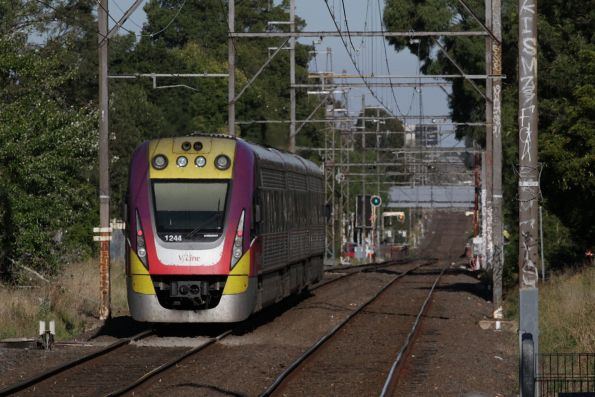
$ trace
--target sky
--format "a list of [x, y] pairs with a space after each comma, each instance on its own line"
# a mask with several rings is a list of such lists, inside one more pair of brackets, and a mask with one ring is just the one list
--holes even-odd
[[[388, 108], [392, 114], [399, 115], [448, 115], [447, 94], [437, 87], [423, 87], [421, 91], [422, 104], [420, 108], [420, 93], [418, 89], [410, 87], [396, 87], [393, 92], [388, 88], [373, 88], [378, 101], [366, 88], [352, 88], [345, 93], [350, 114], [355, 115], [361, 111], [362, 95], [365, 95], [366, 106], [382, 106]], [[359, 69], [362, 74], [413, 76], [418, 76], [419, 65], [417, 57], [406, 50], [397, 53], [382, 37], [366, 38], [352, 37], [350, 42], [345, 34], [345, 40]], [[384, 9], [384, 0], [344, 0], [345, 13], [340, 0], [327, 0], [338, 26], [345, 32], [348, 25], [350, 31], [379, 31], [385, 29], [381, 24], [380, 9]], [[314, 42], [318, 53], [310, 66], [311, 71], [332, 71], [339, 73], [358, 74], [342, 40], [337, 37], [324, 37]], [[307, 21], [304, 31], [336, 31], [336, 27], [324, 0], [296, 0], [296, 15]], [[142, 4], [124, 26], [127, 30], [138, 31], [146, 19]], [[134, 0], [111, 0], [110, 5], [110, 12], [117, 20]], [[300, 43], [313, 44], [312, 38], [299, 38]], [[332, 68], [327, 55], [327, 47], [332, 53]], [[416, 82], [414, 78], [392, 82]], [[455, 140], [450, 140], [449, 147], [455, 144]], [[451, 129], [447, 125], [441, 129]]]

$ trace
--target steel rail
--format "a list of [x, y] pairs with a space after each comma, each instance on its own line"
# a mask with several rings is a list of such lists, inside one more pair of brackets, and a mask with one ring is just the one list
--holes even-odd
[[133, 341], [144, 338], [154, 333], [154, 330], [147, 330], [130, 337], [121, 339], [109, 345], [104, 348], [73, 360], [43, 372], [16, 384], [11, 385], [5, 388], [0, 390], [0, 396], [8, 395], [23, 390], [64, 371], [103, 355], [121, 347], [129, 344]]
[[392, 388], [395, 377], [396, 370], [401, 362], [406, 352], [410, 347], [416, 333], [421, 322], [422, 317], [425, 313], [436, 286], [447, 268], [445, 266], [434, 282], [415, 320], [411, 330], [407, 336], [403, 345], [396, 357], [388, 373], [385, 383], [381, 392], [380, 397], [386, 397], [391, 389]]
[[382, 287], [373, 297], [361, 305], [341, 322], [334, 327], [331, 331], [322, 337], [291, 364], [288, 366], [264, 392], [260, 394], [260, 397], [268, 397], [280, 386], [291, 373], [295, 370], [310, 356], [321, 346], [331, 338], [345, 325], [365, 308], [372, 303], [385, 291], [397, 281], [411, 272], [416, 270], [423, 266], [428, 265], [427, 264], [421, 264], [396, 276]]
[[233, 330], [228, 330], [215, 337], [210, 339], [204, 343], [191, 349], [146, 373], [132, 383], [129, 384], [118, 390], [106, 394], [106, 397], [120, 396], [136, 388], [154, 376], [161, 373], [190, 356], [202, 350], [228, 336], [232, 333]]
[[[189, 350], [177, 357], [160, 366], [153, 369], [142, 376], [132, 383], [120, 389], [111, 392], [105, 395], [105, 397], [110, 397], [119, 396], [129, 392], [142, 384], [154, 376], [162, 372], [180, 362], [186, 358], [198, 352], [228, 336], [234, 331], [232, 330], [228, 330], [218, 336], [210, 339], [203, 344]], [[350, 276], [361, 273], [370, 267], [382, 267], [394, 265], [396, 261], [389, 261], [376, 264], [364, 264], [351, 267], [352, 269], [357, 268], [365, 268], [362, 270], [354, 271], [320, 283], [311, 288], [310, 291], [312, 291]], [[349, 270], [349, 268], [343, 268], [340, 270]]]

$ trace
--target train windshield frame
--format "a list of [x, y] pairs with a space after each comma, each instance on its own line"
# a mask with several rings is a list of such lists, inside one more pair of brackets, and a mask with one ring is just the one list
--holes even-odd
[[224, 232], [229, 198], [230, 180], [153, 180], [152, 184], [155, 227], [158, 236], [162, 241], [170, 243], [181, 242], [209, 242], [217, 240]]

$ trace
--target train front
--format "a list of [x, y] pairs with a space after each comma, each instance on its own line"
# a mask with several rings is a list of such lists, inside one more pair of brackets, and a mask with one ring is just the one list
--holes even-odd
[[243, 320], [251, 314], [255, 306], [256, 284], [251, 264], [250, 233], [252, 199], [254, 187], [254, 157], [247, 144], [229, 137], [204, 135], [179, 138], [170, 138], [146, 142], [137, 148], [131, 161], [128, 196], [128, 228], [129, 240], [126, 265], [129, 309], [133, 318], [139, 321], [162, 322], [234, 322]]

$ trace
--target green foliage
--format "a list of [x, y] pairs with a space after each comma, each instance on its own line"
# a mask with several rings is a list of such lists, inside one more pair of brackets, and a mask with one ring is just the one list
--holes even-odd
[[88, 225], [95, 208], [94, 189], [89, 180], [94, 161], [97, 138], [95, 129], [96, 123], [95, 112], [89, 108], [76, 108], [68, 104], [60, 91], [72, 76], [62, 69], [58, 53], [50, 57], [40, 57], [37, 50], [29, 47], [22, 37], [2, 36], [0, 40], [0, 98], [2, 111], [0, 115], [0, 176], [2, 183], [3, 226], [11, 232], [3, 237], [7, 245], [6, 261], [26, 264], [44, 272], [54, 272], [66, 254], [84, 255], [89, 253], [90, 230], [80, 233], [80, 225]]
[[[62, 262], [89, 254], [92, 249], [91, 230], [97, 223], [97, 114], [97, 4], [95, 0], [69, 1], [0, 0], [0, 251], [0, 266], [11, 271], [6, 264], [23, 263], [44, 273], [56, 272]], [[136, 146], [151, 138], [187, 134], [198, 131], [227, 133], [227, 78], [181, 78], [158, 78], [154, 85], [150, 79], [110, 80], [110, 171], [112, 216], [120, 216], [119, 209], [125, 197], [130, 156]], [[227, 2], [219, 0], [150, 0], [145, 6], [147, 21], [139, 39], [133, 34], [113, 36], [109, 42], [109, 67], [111, 75], [142, 73], [227, 73]], [[261, 121], [289, 118], [289, 51], [281, 51], [236, 104], [237, 119]], [[276, 5], [268, 0], [250, 0], [236, 3], [236, 31], [265, 31], [269, 20], [285, 20], [289, 18], [287, 1]], [[269, 58], [268, 47], [280, 46], [284, 40], [277, 39], [233, 41], [237, 52], [237, 93]], [[236, 127], [237, 134], [250, 140], [284, 148], [288, 143], [288, 124], [252, 124]], [[297, 83], [306, 81], [310, 46], [296, 45]], [[298, 145], [322, 145], [319, 128], [307, 124], [297, 137]], [[298, 95], [297, 118], [306, 118], [319, 103]], [[297, 17], [297, 29], [303, 28], [304, 22]], [[287, 25], [272, 28], [288, 31]]]
[[[546, 260], [553, 268], [577, 261], [587, 246], [595, 241], [595, 205], [595, 159], [594, 96], [593, 79], [595, 68], [592, 22], [595, 12], [580, 2], [566, 2], [559, 0], [544, 0], [539, 3], [538, 51], [540, 116], [539, 125], [539, 142], [540, 160], [543, 164], [542, 187], [544, 198]], [[513, 238], [507, 249], [505, 276], [510, 283], [514, 282], [517, 265], [518, 247], [515, 240], [518, 222], [517, 177], [514, 170], [518, 161], [517, 92], [517, 3], [505, 0], [502, 4], [502, 27], [503, 39], [502, 58], [503, 74], [507, 76], [503, 83], [502, 114], [503, 148], [503, 184], [505, 197], [504, 204], [505, 224]], [[481, 29], [472, 16], [457, 3], [444, 0], [388, 0], [384, 16], [385, 22], [391, 30], [437, 31], [477, 30]], [[462, 38], [442, 37], [439, 41], [445, 49], [467, 73], [483, 73], [485, 69], [485, 46], [483, 38]], [[463, 122], [483, 121], [485, 117], [485, 102], [464, 79], [455, 79], [450, 100], [451, 114], [454, 121]], [[390, 41], [398, 49], [408, 47], [412, 53], [419, 54], [423, 62], [422, 71], [434, 73], [459, 73], [456, 68], [437, 47], [434, 41], [424, 39], [418, 44], [403, 38], [395, 38]], [[485, 133], [483, 129], [460, 127], [457, 136], [483, 144]], [[475, 0], [466, 2], [476, 15], [483, 19], [483, 1]]]

